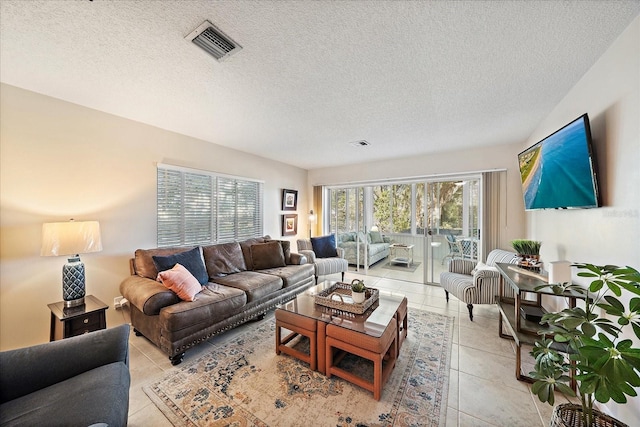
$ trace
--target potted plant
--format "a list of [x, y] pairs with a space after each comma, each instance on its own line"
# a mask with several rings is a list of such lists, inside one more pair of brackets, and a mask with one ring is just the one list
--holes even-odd
[[354, 279], [351, 283], [352, 296], [354, 303], [360, 303], [364, 302], [365, 298], [365, 294], [366, 288], [363, 281], [358, 279]]
[[516, 239], [511, 242], [512, 246], [519, 256], [525, 258], [530, 258], [539, 259], [541, 243], [540, 241], [537, 241], [525, 239]]
[[[541, 324], [547, 323], [554, 337], [544, 336], [536, 342], [531, 354], [536, 360], [534, 370], [529, 375], [536, 380], [531, 389], [542, 402], [554, 403], [554, 393], [558, 391], [573, 398], [577, 395], [569, 386], [571, 373], [578, 383], [577, 394], [581, 404], [559, 404], [554, 410], [551, 426], [622, 426], [626, 425], [593, 408], [594, 400], [604, 404], [612, 400], [618, 403], [627, 403], [627, 396], [637, 396], [634, 387], [640, 386], [640, 347], [628, 338], [623, 338], [621, 334], [629, 328], [640, 340], [640, 273], [633, 268], [608, 265], [577, 264], [579, 271], [578, 276], [593, 279], [588, 290], [578, 285], [564, 283], [548, 285], [557, 295], [570, 288], [585, 295], [584, 307], [566, 308], [561, 311], [547, 313], [542, 317]], [[567, 353], [563, 354], [551, 347], [554, 342], [567, 345]], [[620, 299], [623, 293], [628, 293], [630, 298]], [[574, 420], [569, 424], [569, 417]]]

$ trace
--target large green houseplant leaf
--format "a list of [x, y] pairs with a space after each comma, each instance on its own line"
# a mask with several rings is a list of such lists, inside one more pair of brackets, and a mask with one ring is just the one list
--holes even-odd
[[[588, 289], [572, 284], [548, 284], [553, 292], [559, 294], [570, 288], [585, 295], [584, 307], [567, 308], [560, 311], [544, 314], [541, 323], [548, 324], [551, 337], [546, 335], [537, 340], [531, 353], [536, 361], [534, 371], [529, 374], [535, 381], [531, 389], [540, 400], [554, 405], [556, 391], [569, 396], [577, 396], [569, 386], [572, 374], [577, 381], [579, 397], [582, 405], [583, 425], [589, 427], [594, 425], [593, 405], [595, 401], [606, 403], [612, 400], [618, 403], [627, 403], [627, 396], [637, 396], [635, 388], [640, 386], [640, 296], [640, 278], [640, 273], [633, 268], [608, 265], [577, 264], [579, 271], [578, 276], [593, 279]], [[554, 342], [567, 345], [567, 353], [561, 353], [553, 346]], [[631, 339], [622, 337], [627, 330], [637, 337], [636, 345]]]

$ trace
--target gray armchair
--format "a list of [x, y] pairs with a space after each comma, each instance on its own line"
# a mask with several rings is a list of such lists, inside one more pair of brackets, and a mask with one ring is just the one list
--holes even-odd
[[310, 264], [314, 264], [315, 272], [315, 282], [318, 283], [318, 277], [330, 274], [341, 273], [341, 279], [343, 282], [345, 273], [348, 269], [348, 262], [344, 257], [344, 250], [341, 248], [336, 248], [338, 257], [318, 258], [313, 250], [313, 249], [310, 239], [299, 239], [297, 242], [298, 253], [306, 256]]
[[[500, 274], [495, 267], [495, 263], [517, 263], [518, 258], [516, 253], [494, 248], [488, 255], [486, 264], [478, 263], [474, 261], [465, 259], [453, 259], [448, 263], [448, 271], [440, 273], [440, 285], [445, 291], [447, 303], [449, 299], [449, 292], [457, 298], [467, 304], [470, 320], [473, 321], [473, 304], [496, 304], [495, 297], [500, 293]], [[504, 286], [504, 296], [514, 297], [514, 293], [509, 286]]]
[[130, 380], [129, 365], [129, 325], [122, 325], [114, 328], [98, 331], [62, 340], [19, 349], [0, 352], [0, 426], [31, 426], [40, 425], [85, 426], [102, 423], [112, 427], [127, 426]]

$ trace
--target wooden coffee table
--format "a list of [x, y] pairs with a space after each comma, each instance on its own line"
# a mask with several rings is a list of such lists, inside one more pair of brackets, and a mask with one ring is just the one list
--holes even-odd
[[[406, 337], [406, 297], [400, 294], [380, 292], [379, 299], [364, 314], [354, 314], [315, 304], [315, 295], [336, 283], [335, 281], [325, 281], [300, 294], [293, 300], [278, 307], [276, 311], [276, 353], [284, 352], [316, 366], [318, 371], [329, 376], [333, 374], [341, 376], [349, 381], [374, 391], [374, 397], [379, 398], [381, 384], [385, 382], [394, 366], [401, 342], [400, 336], [403, 332]], [[380, 361], [386, 355], [385, 361], [387, 368], [382, 374], [383, 380], [378, 379], [376, 386], [378, 390], [367, 387], [351, 378], [346, 378], [339, 372], [327, 365], [327, 328], [330, 324], [334, 331], [337, 326], [341, 336], [359, 336], [368, 343], [381, 341], [380, 346], [369, 347], [368, 349], [380, 347], [384, 354], [378, 354]], [[297, 334], [313, 338], [315, 335], [315, 342], [311, 347], [316, 349], [315, 354], [310, 354], [309, 359], [300, 357], [299, 353], [290, 349], [286, 344]], [[283, 339], [280, 329], [295, 323], [299, 329]], [[299, 325], [306, 325], [301, 330]], [[309, 320], [315, 321], [310, 325]]]

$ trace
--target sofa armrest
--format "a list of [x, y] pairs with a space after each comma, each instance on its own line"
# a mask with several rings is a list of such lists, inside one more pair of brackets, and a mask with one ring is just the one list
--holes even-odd
[[179, 297], [173, 292], [160, 283], [154, 280], [134, 275], [126, 278], [120, 285], [120, 291], [123, 296], [140, 311], [147, 315], [157, 315], [162, 308], [175, 304], [181, 301]]
[[299, 253], [307, 258], [307, 262], [311, 263], [309, 264], [314, 264], [316, 260], [316, 257], [314, 251], [310, 250], [299, 250]]
[[345, 258], [345, 250], [343, 248], [339, 247], [337, 249], [336, 247], [337, 256], [340, 258]]
[[476, 265], [476, 262], [470, 260], [462, 259], [452, 259], [448, 265], [448, 271], [454, 273], [463, 274], [471, 276], [472, 275], [471, 271], [473, 270]]
[[299, 253], [293, 253], [293, 251], [290, 255], [290, 263], [293, 265], [302, 265], [307, 263], [308, 259], [308, 257], [303, 254]]
[[57, 341], [14, 350], [5, 351], [0, 353], [0, 402], [3, 403], [23, 396], [66, 380], [96, 368], [116, 362], [121, 362], [128, 366], [129, 360], [129, 324], [124, 324], [119, 326]]

